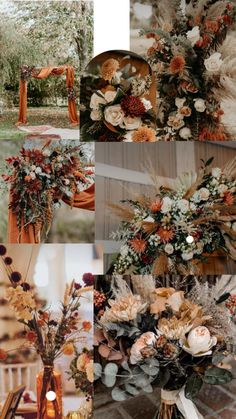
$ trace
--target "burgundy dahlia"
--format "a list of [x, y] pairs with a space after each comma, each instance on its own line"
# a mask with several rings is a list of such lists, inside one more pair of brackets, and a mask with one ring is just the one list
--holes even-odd
[[145, 114], [146, 110], [144, 105], [140, 99], [133, 96], [128, 96], [128, 95], [124, 97], [121, 102], [121, 107], [126, 116], [129, 116], [133, 118], [135, 117], [139, 117]]
[[94, 277], [92, 273], [85, 273], [82, 278], [82, 279], [86, 286], [93, 286], [94, 282]]

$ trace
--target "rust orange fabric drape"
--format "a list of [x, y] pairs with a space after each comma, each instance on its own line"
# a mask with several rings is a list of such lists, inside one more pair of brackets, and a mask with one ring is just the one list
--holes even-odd
[[[23, 226], [19, 232], [17, 224], [17, 217], [15, 213], [13, 213], [11, 209], [9, 209], [8, 218], [8, 243], [30, 243], [34, 244], [40, 242], [40, 238], [37, 236], [34, 225], [30, 224], [26, 230]], [[74, 202], [72, 206], [78, 208], [85, 209], [90, 211], [94, 211], [95, 205], [94, 193], [95, 191], [95, 186], [93, 183], [90, 187], [74, 196]], [[64, 202], [71, 206], [70, 201], [64, 198]]]
[[[56, 67], [52, 67], [42, 68], [38, 74], [32, 72], [32, 77], [38, 79], [43, 79], [48, 77], [51, 75], [58, 76], [66, 72], [66, 85], [68, 89], [73, 89], [74, 85], [74, 68], [70, 66], [65, 65], [65, 66]], [[19, 110], [18, 125], [25, 124], [27, 123], [27, 81], [22, 79], [20, 81], [20, 95]], [[79, 122], [76, 109], [76, 105], [75, 100], [68, 98], [68, 108], [70, 121], [73, 125], [77, 125]]]

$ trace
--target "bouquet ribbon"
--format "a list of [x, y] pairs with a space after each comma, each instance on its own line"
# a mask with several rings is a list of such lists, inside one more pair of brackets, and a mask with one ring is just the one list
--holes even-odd
[[172, 405], [176, 404], [177, 407], [185, 419], [203, 419], [203, 417], [200, 413], [197, 408], [191, 400], [186, 398], [185, 395], [185, 388], [183, 387], [179, 390], [169, 391], [161, 389], [161, 396], [162, 402], [168, 405]]

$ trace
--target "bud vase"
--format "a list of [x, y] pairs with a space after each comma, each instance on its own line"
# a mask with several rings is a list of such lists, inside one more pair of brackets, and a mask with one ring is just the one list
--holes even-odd
[[[37, 400], [38, 412], [37, 419], [63, 419], [62, 404], [62, 385], [61, 374], [54, 370], [53, 366], [44, 366], [43, 370], [37, 375]], [[54, 392], [56, 396], [54, 400], [47, 400], [46, 395], [49, 391]]]

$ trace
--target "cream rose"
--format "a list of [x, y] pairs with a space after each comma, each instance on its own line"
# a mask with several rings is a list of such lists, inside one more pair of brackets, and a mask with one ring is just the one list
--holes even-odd
[[178, 98], [178, 96], [175, 100], [175, 104], [178, 109], [182, 108], [183, 107], [186, 100], [186, 98]]
[[179, 133], [180, 137], [186, 140], [187, 140], [192, 136], [191, 131], [188, 127], [183, 127], [185, 128], [180, 129]]
[[190, 42], [193, 47], [200, 39], [200, 31], [199, 26], [195, 26], [194, 28], [193, 26], [193, 29], [187, 32], [187, 38]]
[[204, 64], [208, 72], [214, 73], [219, 71], [223, 63], [223, 61], [221, 58], [221, 53], [217, 53], [217, 52], [213, 54], [209, 57], [210, 58], [204, 60]]
[[167, 254], [169, 255], [173, 254], [174, 250], [174, 247], [169, 243], [167, 244], [166, 244], [164, 249]]
[[201, 113], [205, 111], [206, 110], [206, 106], [205, 102], [202, 98], [198, 98], [194, 100], [194, 103], [195, 101], [194, 106], [197, 111], [197, 112], [201, 112]]
[[202, 188], [198, 191], [200, 199], [206, 201], [207, 201], [210, 195], [210, 193], [208, 189], [203, 187], [204, 188]]
[[220, 184], [217, 189], [218, 189], [218, 193], [221, 195], [224, 195], [225, 191], [226, 193], [228, 189], [227, 185], [223, 184]]
[[209, 330], [204, 326], [199, 326], [190, 331], [188, 335], [187, 340], [184, 342], [183, 349], [187, 352], [196, 357], [199, 357], [205, 355], [210, 355], [212, 352], [211, 348], [217, 344], [217, 338], [215, 337], [211, 337]]
[[137, 117], [134, 118], [130, 117], [124, 117], [122, 123], [120, 125], [121, 127], [126, 129], [127, 130], [135, 130], [141, 127], [142, 123], [142, 122], [141, 118]]
[[101, 113], [99, 109], [93, 109], [91, 113], [90, 112], [90, 117], [93, 121], [97, 121], [101, 120]]
[[178, 201], [177, 204], [178, 209], [184, 214], [188, 212], [190, 208], [189, 207], [189, 201], [185, 199], [182, 199]]
[[150, 101], [144, 98], [141, 99], [141, 100], [144, 106], [146, 111], [148, 111], [152, 109], [152, 105]]
[[122, 124], [125, 116], [120, 105], [114, 105], [110, 106], [107, 106], [104, 113], [105, 119], [107, 122], [114, 126], [118, 126]]
[[169, 197], [164, 197], [162, 201], [162, 203], [161, 212], [165, 214], [166, 213], [170, 212], [172, 208], [173, 202]]
[[106, 105], [106, 101], [102, 92], [100, 91], [97, 92], [100, 94], [94, 93], [92, 95], [90, 101], [90, 108], [94, 109], [98, 109], [100, 104]]
[[113, 102], [117, 94], [117, 92], [115, 91], [107, 91], [104, 96], [107, 103]]
[[132, 364], [136, 364], [141, 361], [144, 358], [142, 352], [145, 349], [149, 348], [150, 351], [154, 350], [155, 352], [154, 345], [157, 339], [157, 336], [152, 332], [147, 332], [143, 334], [142, 334], [138, 340], [134, 343], [131, 349], [130, 356], [130, 363]]
[[188, 261], [192, 259], [193, 259], [193, 252], [185, 252], [187, 253], [182, 253], [182, 254], [181, 256], [184, 261]]

